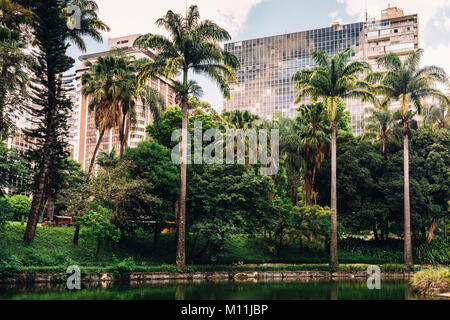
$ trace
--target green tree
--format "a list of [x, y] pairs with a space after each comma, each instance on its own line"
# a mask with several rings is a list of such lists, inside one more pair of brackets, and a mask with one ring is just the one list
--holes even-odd
[[186, 166], [188, 111], [189, 93], [192, 88], [188, 79], [189, 71], [207, 76], [217, 83], [226, 98], [230, 96], [229, 83], [236, 82], [235, 70], [239, 67], [238, 59], [232, 54], [220, 48], [218, 42], [231, 39], [229, 33], [210, 20], [200, 21], [198, 6], [191, 6], [185, 16], [170, 11], [163, 17], [157, 20], [157, 25], [166, 29], [170, 35], [170, 39], [160, 35], [147, 34], [137, 39], [135, 45], [139, 47], [157, 51], [154, 61], [143, 64], [140, 75], [141, 80], [161, 73], [170, 79], [181, 70], [183, 77], [182, 86], [178, 86], [178, 94], [180, 98], [183, 116], [182, 123], [183, 134], [182, 132], [180, 153], [181, 157], [180, 173], [180, 200], [178, 220], [178, 229], [177, 266], [181, 269], [185, 270], [185, 226], [186, 204]]
[[436, 83], [449, 83], [444, 69], [434, 66], [419, 68], [421, 58], [423, 54], [423, 50], [419, 49], [410, 54], [403, 63], [398, 55], [394, 53], [388, 54], [378, 59], [378, 64], [388, 70], [384, 73], [378, 74], [381, 79], [381, 83], [375, 86], [376, 92], [382, 94], [389, 100], [398, 102], [400, 105], [398, 112], [400, 119], [402, 128], [404, 153], [404, 225], [405, 231], [404, 236], [405, 246], [404, 250], [405, 258], [405, 264], [409, 266], [413, 264], [412, 257], [412, 250], [411, 233], [409, 171], [409, 146], [410, 124], [411, 112], [414, 110], [421, 115], [423, 107], [423, 98], [432, 97], [437, 99], [448, 107], [449, 99], [442, 92], [435, 88]]
[[314, 103], [320, 99], [326, 108], [327, 112], [327, 117], [331, 124], [331, 155], [332, 159], [331, 182], [331, 208], [333, 212], [331, 216], [331, 232], [330, 261], [331, 265], [338, 266], [337, 243], [337, 208], [336, 185], [336, 148], [337, 128], [338, 106], [339, 102], [346, 98], [357, 98], [365, 100], [373, 99], [374, 95], [370, 90], [370, 83], [358, 80], [358, 75], [370, 70], [370, 66], [365, 62], [351, 61], [352, 51], [350, 48], [345, 51], [337, 54], [333, 57], [328, 56], [324, 51], [319, 51], [312, 53], [312, 58], [316, 64], [316, 68], [303, 70], [298, 72], [293, 76], [293, 80], [297, 82], [296, 87], [299, 91], [296, 99], [295, 104], [301, 103], [302, 99], [309, 96]]
[[27, 87], [29, 79], [26, 69], [31, 67], [32, 60], [24, 51], [28, 39], [22, 31], [31, 18], [32, 12], [17, 4], [9, 0], [0, 0], [0, 100], [0, 141], [8, 130], [8, 128], [14, 128], [14, 124], [10, 116], [12, 112], [23, 111], [27, 95]]
[[12, 210], [14, 220], [19, 220], [19, 221], [23, 218], [28, 216], [30, 212], [31, 208], [31, 204], [32, 200], [28, 197], [23, 195], [15, 195], [7, 197], [7, 201], [10, 206]]
[[304, 179], [305, 197], [305, 206], [311, 206], [313, 200], [315, 176], [326, 156], [329, 148], [329, 133], [325, 121], [325, 110], [322, 104], [318, 103], [319, 104], [307, 105], [303, 105], [298, 109], [299, 113], [296, 119], [299, 134], [301, 141], [303, 158], [307, 160], [306, 170]]
[[119, 242], [121, 236], [121, 232], [115, 225], [111, 223], [111, 219], [113, 214], [112, 210], [107, 209], [95, 203], [89, 205], [89, 209], [86, 214], [81, 217], [80, 223], [84, 228], [83, 232], [83, 236], [90, 237], [97, 242], [97, 247], [95, 255], [97, 259], [100, 251], [101, 244], [105, 242], [111, 242], [115, 243]]
[[134, 97], [136, 78], [136, 67], [134, 59], [125, 55], [123, 51], [115, 51], [105, 57], [98, 57], [95, 63], [87, 61], [85, 66], [89, 68], [82, 76], [82, 91], [83, 95], [90, 97], [89, 110], [93, 112], [96, 125], [99, 132], [99, 136], [90, 164], [86, 181], [89, 181], [93, 169], [95, 164], [95, 159], [105, 132], [113, 128], [119, 127], [121, 146], [121, 153], [125, 142], [125, 136], [128, 136], [127, 129], [131, 121], [130, 116], [127, 123], [127, 116], [131, 115], [130, 109], [132, 109], [134, 104]]
[[[75, 34], [81, 36], [86, 34], [87, 30], [98, 31], [108, 29], [105, 25], [99, 21], [95, 11], [90, 10], [88, 15], [82, 15], [81, 24], [85, 26], [80, 30], [69, 30], [66, 23], [67, 17], [65, 2], [58, 0], [48, 0], [44, 1], [38, 0], [17, 0], [16, 2], [33, 12], [33, 18], [29, 25], [32, 30], [35, 46], [34, 50], [37, 63], [33, 68], [33, 82], [31, 86], [33, 106], [29, 108], [30, 115], [40, 120], [34, 128], [25, 132], [30, 139], [36, 139], [39, 147], [30, 154], [35, 161], [37, 169], [36, 182], [34, 190], [32, 206], [25, 233], [24, 239], [29, 242], [34, 240], [36, 227], [41, 211], [49, 178], [58, 170], [62, 160], [67, 156], [65, 149], [67, 145], [65, 138], [67, 131], [67, 119], [72, 106], [70, 99], [67, 94], [67, 88], [61, 75], [72, 67], [74, 62], [66, 53], [68, 46], [67, 42]], [[81, 6], [82, 12], [85, 7]]]

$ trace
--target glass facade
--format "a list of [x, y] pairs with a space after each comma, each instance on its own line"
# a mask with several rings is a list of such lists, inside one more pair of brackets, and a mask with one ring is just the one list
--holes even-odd
[[323, 50], [331, 55], [349, 48], [353, 49], [355, 59], [363, 58], [362, 52], [363, 30], [363, 22], [345, 25], [338, 25], [326, 28], [232, 43], [225, 44], [225, 49], [235, 54], [241, 62], [241, 68], [237, 74], [240, 85], [232, 87], [231, 100], [224, 100], [224, 109], [228, 111], [236, 109], [247, 110], [262, 117], [270, 117], [273, 113], [281, 112], [293, 117], [297, 107], [293, 104], [297, 92], [294, 88], [295, 83], [291, 79], [293, 74], [304, 68], [312, 68], [314, 64], [311, 58], [311, 53], [318, 50]]
[[[225, 44], [225, 49], [235, 54], [241, 62], [241, 68], [237, 74], [240, 85], [232, 87], [230, 100], [224, 100], [224, 110], [247, 110], [262, 117], [268, 118], [279, 111], [290, 117], [295, 117], [297, 107], [294, 102], [297, 92], [294, 88], [295, 84], [291, 79], [293, 74], [302, 69], [307, 69], [314, 66], [311, 56], [312, 51], [323, 50], [331, 56], [350, 47], [354, 53], [352, 59], [369, 62], [374, 70], [379, 70], [375, 59], [389, 52], [394, 52], [400, 55], [402, 59], [408, 54], [418, 48], [418, 26], [417, 15], [404, 16], [403, 11], [391, 8], [390, 16], [385, 15], [383, 20], [363, 22], [344, 25], [334, 24], [331, 27], [275, 36], [244, 41]], [[347, 106], [351, 114], [351, 125], [353, 133], [359, 136], [363, 131], [361, 125], [364, 115], [364, 109], [371, 106], [358, 100], [346, 100]], [[308, 104], [309, 97], [302, 102]]]

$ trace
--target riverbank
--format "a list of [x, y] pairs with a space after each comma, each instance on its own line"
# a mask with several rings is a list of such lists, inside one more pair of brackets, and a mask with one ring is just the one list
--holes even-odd
[[411, 284], [415, 287], [414, 288], [424, 295], [433, 295], [445, 297], [450, 298], [450, 268], [446, 267], [447, 268], [431, 269], [423, 270], [416, 273], [411, 280]]
[[[352, 279], [368, 277], [367, 269], [368, 265], [342, 265], [336, 268], [325, 265], [274, 265], [270, 266], [264, 265], [254, 266], [189, 266], [187, 272], [179, 272], [175, 266], [152, 266], [150, 272], [148, 268], [137, 267], [132, 270], [86, 267], [80, 267], [82, 282], [143, 281], [168, 280], [224, 280], [245, 281], [249, 280], [324, 279]], [[53, 267], [49, 268], [26, 268], [14, 274], [0, 277], [0, 283], [62, 283], [66, 281], [68, 276], [65, 272], [65, 268]], [[381, 278], [404, 279], [410, 279], [420, 267], [409, 268], [402, 265], [381, 265]]]

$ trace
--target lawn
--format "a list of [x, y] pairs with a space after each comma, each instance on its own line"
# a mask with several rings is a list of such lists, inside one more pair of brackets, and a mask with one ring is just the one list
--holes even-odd
[[[113, 255], [110, 245], [106, 245], [102, 248], [97, 259], [95, 258], [96, 242], [81, 236], [78, 247], [72, 243], [74, 229], [65, 227], [61, 228], [46, 227], [38, 226], [34, 242], [29, 244], [23, 241], [25, 226], [18, 223], [9, 223], [0, 235], [0, 262], [13, 258], [25, 267], [48, 267], [75, 264], [82, 266], [107, 266], [131, 256], [138, 266], [156, 266], [174, 264], [175, 260], [176, 240], [174, 235], [161, 235], [157, 247], [153, 243], [153, 234], [141, 235], [139, 240], [122, 239], [117, 246], [115, 255]], [[320, 250], [300, 250], [297, 245], [285, 248], [278, 257], [274, 257], [269, 248], [263, 244], [261, 240], [243, 235], [234, 235], [227, 238], [223, 251], [211, 262], [209, 255], [200, 255], [195, 261], [196, 265], [209, 264], [216, 264], [229, 265], [240, 262], [247, 264], [279, 263], [294, 264], [324, 264], [328, 262], [328, 254]], [[385, 264], [402, 263], [402, 256], [401, 243], [388, 243], [386, 249], [380, 245], [376, 246], [371, 242], [362, 242], [355, 243], [344, 243], [339, 253], [340, 263]], [[192, 264], [191, 254], [192, 240], [189, 236], [187, 242], [187, 261]], [[198, 242], [196, 252], [202, 247], [203, 241]]]

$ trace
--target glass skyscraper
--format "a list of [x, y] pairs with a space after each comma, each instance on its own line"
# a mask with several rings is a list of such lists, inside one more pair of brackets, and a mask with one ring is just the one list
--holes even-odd
[[[310, 56], [313, 51], [323, 50], [331, 56], [348, 48], [353, 50], [353, 59], [369, 62], [376, 70], [376, 58], [380, 56], [379, 52], [396, 52], [401, 55], [405, 55], [418, 48], [418, 36], [417, 15], [404, 16], [403, 11], [396, 8], [389, 8], [387, 12], [383, 13], [381, 21], [362, 22], [343, 25], [335, 22], [331, 27], [224, 44], [225, 49], [235, 54], [241, 62], [241, 68], [237, 74], [239, 85], [232, 87], [230, 100], [224, 100], [224, 110], [247, 110], [262, 117], [271, 117], [274, 113], [281, 112], [290, 117], [295, 117], [297, 107], [293, 104], [298, 91], [294, 89], [295, 84], [291, 76], [301, 69], [307, 69], [315, 66]], [[355, 134], [362, 134], [361, 121], [364, 116], [364, 110], [367, 106], [356, 100], [346, 100], [347, 106], [351, 114], [351, 127]], [[302, 102], [309, 103], [309, 97]], [[374, 32], [378, 32], [378, 37], [374, 37]]]

